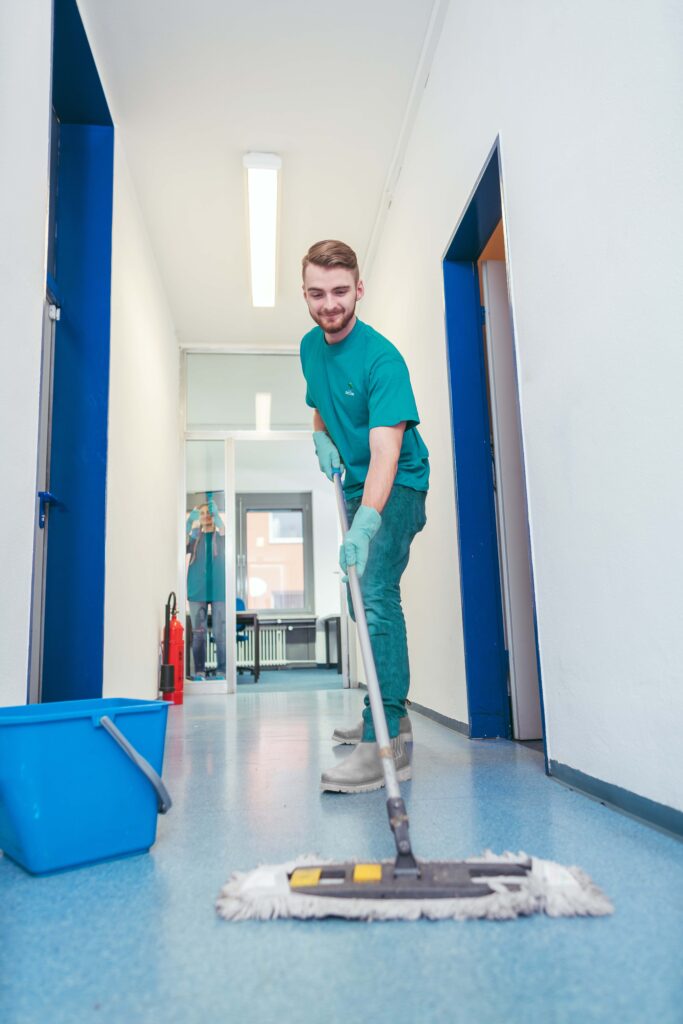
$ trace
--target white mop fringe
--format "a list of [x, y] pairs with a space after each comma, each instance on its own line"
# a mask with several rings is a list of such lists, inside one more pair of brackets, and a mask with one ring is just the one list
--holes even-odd
[[333, 917], [361, 920], [473, 919], [504, 920], [541, 913], [550, 917], [581, 916], [603, 916], [613, 913], [612, 903], [579, 867], [565, 867], [554, 862], [506, 852], [498, 856], [487, 850], [482, 856], [470, 860], [496, 862], [531, 862], [531, 870], [525, 878], [514, 879], [520, 886], [518, 891], [510, 891], [501, 880], [487, 877], [486, 884], [495, 891], [489, 896], [457, 899], [373, 899], [314, 896], [291, 892], [287, 876], [297, 867], [338, 863], [306, 855], [281, 865], [264, 865], [248, 872], [234, 872], [222, 890], [216, 904], [217, 913], [226, 920], [271, 920], [279, 918], [314, 919]]

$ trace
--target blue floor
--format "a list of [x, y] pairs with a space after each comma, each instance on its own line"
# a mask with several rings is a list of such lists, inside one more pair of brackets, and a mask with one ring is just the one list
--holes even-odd
[[5, 1024], [86, 1024], [90, 1022], [341, 1024], [360, 1022], [498, 1024], [590, 1024], [596, 1022], [679, 1024], [683, 1019], [683, 847], [677, 841], [546, 779], [540, 754], [505, 741], [472, 741], [414, 713], [414, 780], [405, 786], [417, 855], [457, 859], [489, 848], [521, 850], [585, 868], [615, 901], [615, 916], [596, 920], [531, 918], [511, 922], [417, 923], [278, 922], [229, 924], [214, 916], [214, 898], [231, 871], [313, 850], [325, 857], [386, 857], [391, 852], [382, 791], [357, 797], [318, 793], [318, 773], [344, 752], [329, 743], [334, 724], [354, 722], [363, 697], [357, 691], [329, 690], [192, 697], [182, 707], [170, 707], [165, 777], [176, 806], [159, 822], [158, 841], [151, 854], [36, 880], [0, 857], [0, 1020]]
[[307, 668], [303, 670], [267, 670], [261, 672], [258, 683], [254, 683], [252, 674], [246, 672], [238, 676], [238, 694], [254, 692], [287, 692], [338, 689], [343, 688], [342, 676], [332, 669], [318, 668]]

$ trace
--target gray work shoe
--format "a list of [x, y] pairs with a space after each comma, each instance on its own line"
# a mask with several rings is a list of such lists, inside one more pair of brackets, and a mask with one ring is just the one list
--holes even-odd
[[[347, 729], [335, 728], [332, 738], [334, 743], [339, 744], [357, 744], [361, 742], [363, 729], [363, 720], [352, 728]], [[406, 715], [400, 719], [400, 735], [409, 743], [413, 743], [412, 728], [412, 724], [407, 714]]]
[[[323, 773], [321, 779], [321, 790], [326, 791], [346, 793], [360, 793], [372, 791], [384, 787], [384, 776], [376, 742], [360, 742], [351, 754], [334, 767]], [[391, 739], [398, 782], [411, 779], [411, 768], [404, 736], [399, 736]]]

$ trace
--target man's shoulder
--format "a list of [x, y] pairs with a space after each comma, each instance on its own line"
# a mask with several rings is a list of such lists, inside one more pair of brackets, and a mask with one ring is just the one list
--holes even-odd
[[366, 338], [366, 350], [371, 363], [376, 362], [395, 361], [404, 362], [404, 358], [398, 349], [389, 339], [374, 328], [367, 324], [363, 323], [363, 327]]
[[302, 337], [300, 344], [300, 351], [302, 355], [306, 352], [310, 350], [312, 346], [319, 344], [322, 331], [319, 326], [315, 326]]

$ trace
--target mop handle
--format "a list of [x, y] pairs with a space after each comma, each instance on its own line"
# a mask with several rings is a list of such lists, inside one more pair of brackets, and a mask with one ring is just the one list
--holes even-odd
[[[355, 565], [349, 565], [347, 571], [353, 607], [365, 671], [373, 722], [379, 750], [388, 797], [396, 799], [401, 798], [380, 688], [376, 670], [358, 576]], [[341, 470], [333, 469], [333, 476], [339, 515], [344, 536], [349, 528], [348, 518], [341, 480]]]

